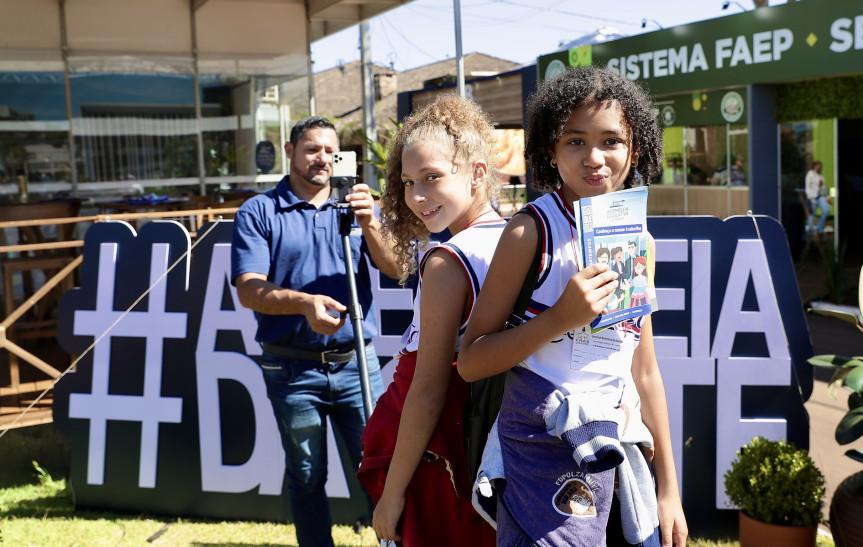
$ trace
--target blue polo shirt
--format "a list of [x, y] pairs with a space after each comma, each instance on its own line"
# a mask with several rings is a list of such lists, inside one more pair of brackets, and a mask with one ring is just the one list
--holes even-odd
[[[340, 215], [346, 214], [335, 207], [336, 203], [331, 198], [318, 209], [307, 201], [299, 199], [291, 190], [286, 175], [274, 189], [246, 201], [236, 213], [233, 228], [231, 260], [231, 282], [244, 273], [264, 273], [270, 282], [283, 287], [311, 294], [325, 294], [350, 307], [342, 239], [339, 230]], [[302, 314], [284, 315], [271, 315], [255, 312], [258, 325], [256, 340], [311, 351], [351, 349], [354, 343], [353, 328], [349, 318], [335, 335], [327, 336], [314, 332]], [[378, 331], [372, 297], [369, 267], [371, 259], [367, 245], [358, 226], [355, 222], [349, 237], [358, 298], [363, 314], [363, 334], [367, 340], [377, 335]]]

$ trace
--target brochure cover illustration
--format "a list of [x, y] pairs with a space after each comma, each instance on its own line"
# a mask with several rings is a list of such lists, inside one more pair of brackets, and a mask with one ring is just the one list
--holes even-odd
[[572, 203], [579, 235], [581, 267], [585, 267], [598, 262], [608, 264], [611, 269], [618, 273], [618, 286], [605, 310], [591, 323], [592, 331], [595, 332], [618, 322], [657, 311], [655, 287], [649, 271], [649, 235], [647, 231], [647, 187], [639, 187], [582, 199]]

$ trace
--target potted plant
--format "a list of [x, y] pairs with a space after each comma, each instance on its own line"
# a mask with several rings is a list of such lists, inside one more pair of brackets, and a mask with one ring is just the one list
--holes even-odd
[[737, 451], [737, 456], [724, 476], [725, 491], [731, 502], [739, 508], [739, 527], [741, 547], [770, 545], [797, 546], [815, 546], [818, 525], [822, 520], [821, 514], [825, 489], [825, 478], [806, 451], [789, 442], [768, 440], [763, 437], [757, 437]]
[[[828, 393], [835, 399], [843, 388], [848, 390], [848, 411], [838, 423], [835, 433], [835, 439], [841, 445], [847, 445], [863, 436], [863, 357], [850, 357], [835, 355], [817, 355], [808, 360], [809, 364], [834, 370], [828, 385]], [[863, 513], [863, 470], [848, 477], [838, 486], [831, 499], [830, 512], [830, 526], [837, 547], [848, 545], [863, 545], [863, 527], [859, 516]], [[858, 310], [842, 308], [829, 308], [811, 309], [811, 311], [831, 316], [855, 325], [859, 330], [863, 331], [863, 268], [861, 268], [861, 277], [858, 286]], [[858, 462], [863, 462], [863, 450], [851, 449], [844, 454]]]

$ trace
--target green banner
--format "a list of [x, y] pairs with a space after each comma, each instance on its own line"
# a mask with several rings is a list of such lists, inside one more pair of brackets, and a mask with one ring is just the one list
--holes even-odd
[[654, 96], [714, 88], [793, 80], [863, 72], [863, 3], [858, 0], [832, 0], [826, 3], [809, 0], [789, 3], [667, 29], [609, 42], [580, 47], [577, 52], [563, 51], [538, 57], [539, 78], [545, 79], [575, 64], [588, 64], [607, 65], [630, 79], [642, 81]]
[[746, 122], [746, 88], [741, 87], [714, 91], [695, 91], [685, 94], [661, 97], [654, 99], [654, 104], [658, 111], [656, 115], [664, 126], [692, 126], [723, 125], [727, 123], [742, 124]]

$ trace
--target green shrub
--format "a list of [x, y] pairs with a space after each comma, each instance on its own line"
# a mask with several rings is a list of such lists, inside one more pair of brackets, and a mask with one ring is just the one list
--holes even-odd
[[799, 449], [792, 443], [768, 440], [763, 437], [757, 437], [737, 452], [737, 457], [724, 476], [725, 491], [730, 501], [749, 516], [757, 520], [772, 524], [796, 526], [811, 526], [821, 523], [825, 480], [823, 475], [805, 450]]

